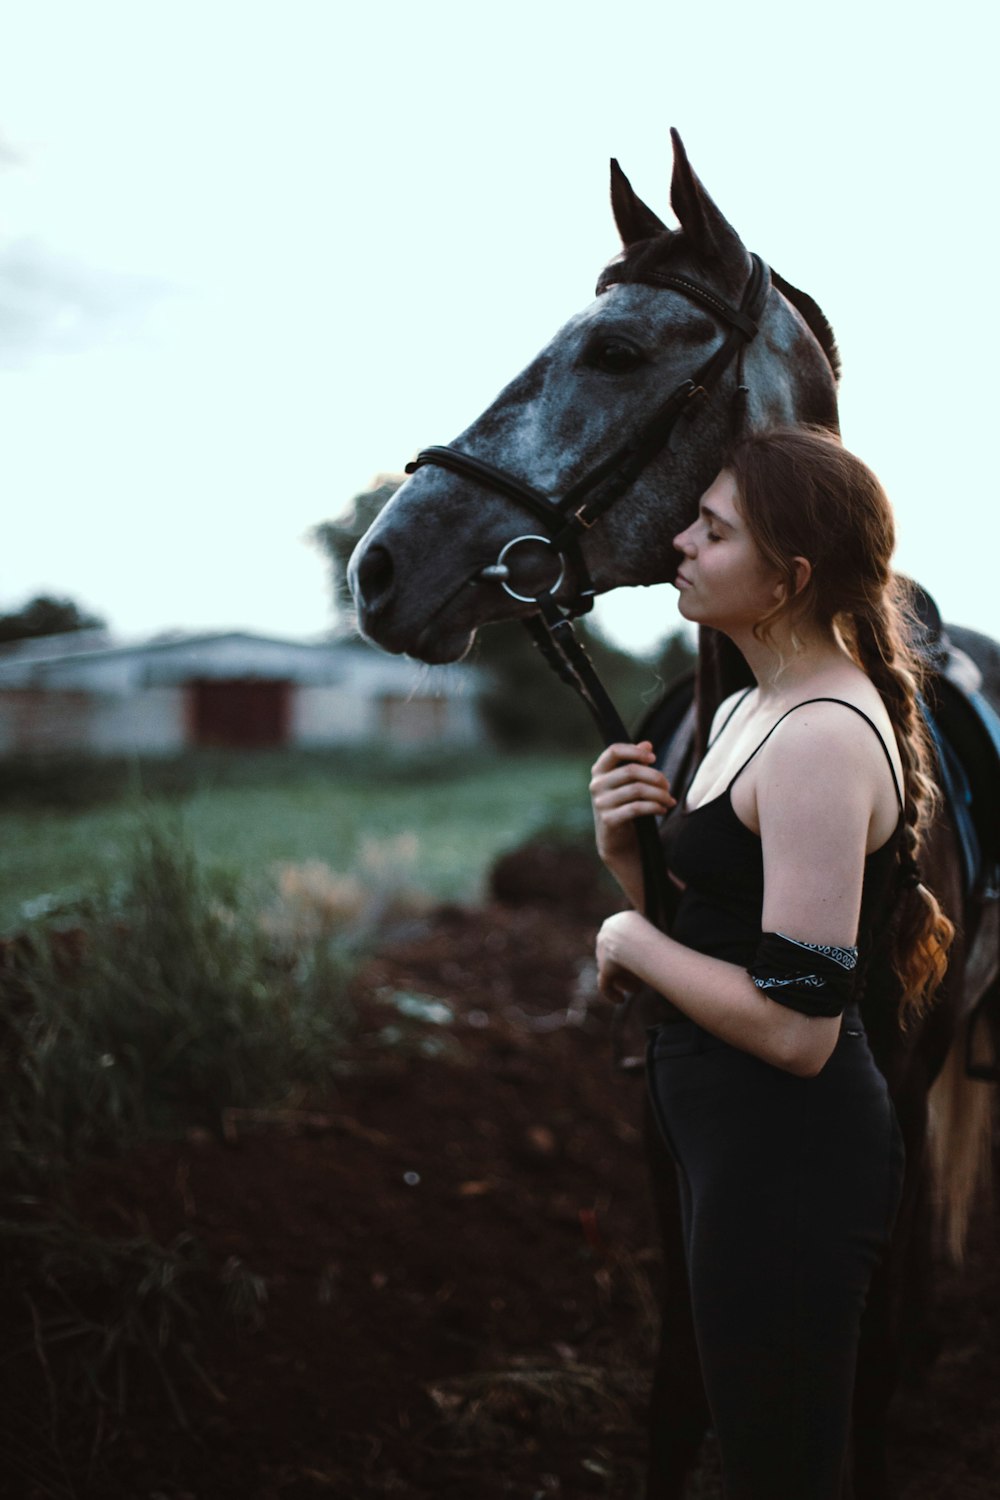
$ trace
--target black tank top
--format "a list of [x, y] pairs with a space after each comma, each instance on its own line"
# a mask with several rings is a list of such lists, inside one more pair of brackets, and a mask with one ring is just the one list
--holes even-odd
[[[679, 941], [695, 950], [748, 967], [761, 941], [764, 886], [762, 843], [759, 836], [741, 821], [732, 807], [731, 790], [740, 775], [788, 713], [784, 714], [741, 765], [723, 792], [692, 810], [679, 806], [667, 819], [663, 830], [668, 869], [686, 888], [680, 893], [671, 933]], [[866, 720], [878, 738], [890, 768], [901, 812], [894, 832], [886, 842], [866, 856], [857, 944], [859, 951], [857, 999], [860, 995], [861, 982], [876, 930], [886, 921], [895, 891], [900, 838], [903, 830], [903, 803], [891, 756], [879, 729], [864, 712], [845, 700], [817, 697], [793, 706], [787, 713], [813, 702], [839, 702]], [[742, 695], [715, 738], [716, 742], [747, 695]]]

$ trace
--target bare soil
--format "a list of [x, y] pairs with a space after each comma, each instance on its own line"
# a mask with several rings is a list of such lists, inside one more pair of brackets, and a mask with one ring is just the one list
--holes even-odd
[[[481, 910], [443, 908], [395, 937], [358, 979], [361, 1028], [335, 1096], [228, 1122], [228, 1139], [200, 1132], [93, 1165], [76, 1182], [76, 1209], [102, 1233], [195, 1236], [213, 1266], [253, 1272], [264, 1301], [236, 1318], [208, 1312], [202, 1321], [201, 1374], [170, 1365], [186, 1428], [153, 1375], [133, 1377], [124, 1418], [95, 1402], [83, 1418], [60, 1401], [58, 1360], [41, 1352], [0, 1361], [0, 1494], [13, 1500], [316, 1500], [321, 1497], [463, 1500], [629, 1497], [641, 1494], [645, 1392], [653, 1350], [657, 1257], [639, 1138], [641, 1082], [611, 1069], [607, 1010], [593, 999], [586, 969], [599, 912], [583, 899], [572, 908], [495, 903]], [[928, 1373], [910, 1372], [894, 1414], [891, 1457], [902, 1500], [985, 1500], [1000, 1494], [1000, 1271], [995, 1218], [981, 1212], [965, 1269], [939, 1274], [941, 1353]], [[718, 1496], [710, 1454], [691, 1496]], [[448, 1003], [454, 1019], [426, 1009], [426, 996]]]

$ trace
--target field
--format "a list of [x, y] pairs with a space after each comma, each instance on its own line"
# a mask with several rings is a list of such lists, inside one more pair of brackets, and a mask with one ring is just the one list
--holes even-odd
[[265, 880], [273, 865], [320, 860], [342, 874], [379, 864], [379, 847], [387, 848], [395, 879], [409, 881], [434, 900], [474, 900], [481, 893], [483, 873], [497, 854], [548, 822], [584, 826], [589, 816], [586, 788], [589, 757], [493, 757], [482, 755], [406, 761], [387, 756], [291, 756], [251, 758], [243, 762], [195, 758], [119, 777], [126, 795], [108, 796], [116, 784], [102, 768], [70, 767], [29, 788], [30, 797], [9, 789], [0, 818], [0, 933], [19, 929], [26, 918], [59, 907], [97, 879], [112, 877], [138, 817], [154, 813], [180, 820], [199, 857], [248, 877]]
[[[7, 1067], [7, 1137], [43, 1144], [33, 1190], [12, 1195], [0, 1225], [0, 1497], [4, 1500], [561, 1500], [638, 1500], [660, 1267], [641, 1146], [642, 1080], [612, 1070], [607, 1008], [595, 997], [591, 961], [595, 928], [616, 901], [580, 842], [569, 856], [550, 840], [495, 866], [496, 856], [545, 826], [578, 832], [588, 821], [586, 757], [416, 764], [333, 761], [160, 768], [144, 799], [112, 800], [77, 776], [67, 789], [2, 813], [8, 860], [3, 908], [9, 925], [103, 873], [119, 894], [87, 909], [38, 973], [38, 946], [8, 946], [0, 1059]], [[1000, 1409], [1000, 1279], [994, 1212], [981, 1203], [963, 1271], [939, 1266], [933, 1331], [941, 1350], [930, 1369], [908, 1369], [893, 1413], [890, 1454], [900, 1500], [986, 1500], [995, 1495]], [[264, 892], [279, 864], [307, 870], [315, 864], [405, 896], [391, 923], [350, 951], [345, 968], [302, 966], [287, 945], [275, 953], [252, 899], [243, 929], [232, 874]], [[720, 1500], [717, 1466], [709, 1443], [687, 1500]], [[136, 818], [152, 813], [156, 836], [136, 861]], [[305, 895], [341, 890], [335, 877]]]

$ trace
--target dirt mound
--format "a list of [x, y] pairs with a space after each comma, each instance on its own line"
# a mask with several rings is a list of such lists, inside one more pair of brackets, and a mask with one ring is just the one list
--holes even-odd
[[503, 855], [495, 862], [490, 874], [489, 893], [494, 900], [508, 906], [538, 906], [565, 912], [595, 923], [621, 903], [618, 891], [594, 852], [592, 839], [587, 842], [555, 837], [538, 837]]

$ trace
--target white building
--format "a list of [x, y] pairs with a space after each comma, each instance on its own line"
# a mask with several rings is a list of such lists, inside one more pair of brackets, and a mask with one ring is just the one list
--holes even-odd
[[130, 645], [113, 645], [102, 632], [83, 631], [0, 646], [0, 756], [54, 752], [166, 755], [195, 747], [254, 748], [323, 748], [354, 743], [399, 746], [480, 743], [485, 737], [477, 706], [483, 674], [467, 666], [428, 669], [403, 658], [386, 656], [355, 641], [335, 640], [318, 644], [269, 638], [245, 632], [170, 636]]

